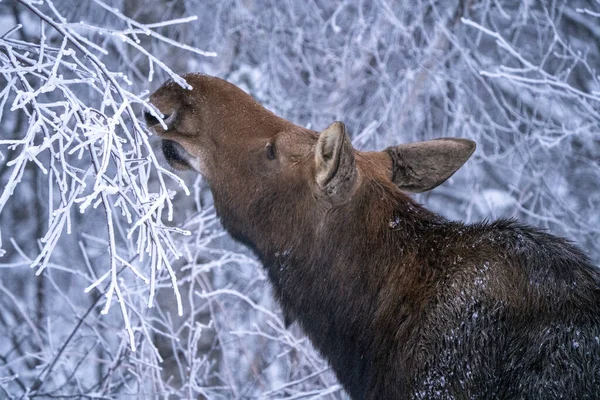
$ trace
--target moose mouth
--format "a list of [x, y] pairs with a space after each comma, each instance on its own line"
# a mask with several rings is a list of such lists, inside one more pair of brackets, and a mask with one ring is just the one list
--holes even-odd
[[176, 169], [181, 170], [185, 170], [192, 169], [192, 166], [188, 160], [191, 158], [191, 155], [185, 150], [183, 146], [173, 140], [163, 139], [162, 142], [162, 150], [165, 157], [170, 166]]

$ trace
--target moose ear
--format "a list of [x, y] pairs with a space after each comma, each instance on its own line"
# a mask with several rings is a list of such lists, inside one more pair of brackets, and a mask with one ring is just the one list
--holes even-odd
[[319, 134], [315, 153], [316, 171], [316, 180], [318, 185], [332, 201], [339, 201], [345, 199], [349, 194], [354, 185], [357, 175], [352, 145], [350, 140], [345, 131], [345, 127], [342, 122], [336, 121]]
[[475, 142], [465, 139], [444, 138], [428, 141], [399, 145], [386, 149], [392, 160], [392, 180], [401, 190], [412, 192], [423, 192], [437, 187], [451, 176], [466, 162], [473, 153], [476, 146]]

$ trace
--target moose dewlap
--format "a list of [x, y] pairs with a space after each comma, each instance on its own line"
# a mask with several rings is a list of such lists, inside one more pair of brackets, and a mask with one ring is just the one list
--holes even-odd
[[510, 220], [470, 225], [448, 221], [414, 202], [405, 192], [422, 192], [440, 185], [462, 166], [475, 150], [475, 143], [462, 139], [443, 139], [394, 146], [378, 153], [354, 150], [342, 122], [335, 122], [320, 133], [293, 124], [269, 112], [236, 86], [215, 77], [192, 74], [185, 77], [194, 89], [186, 90], [169, 81], [151, 95], [151, 101], [164, 116], [163, 122], [146, 112], [147, 123], [162, 137], [164, 154], [175, 169], [193, 169], [204, 175], [213, 193], [215, 206], [225, 228], [236, 239], [250, 247], [262, 261], [287, 319], [298, 321], [310, 339], [328, 361], [348, 394], [354, 399], [558, 399], [600, 399], [600, 273], [580, 250], [565, 240]]

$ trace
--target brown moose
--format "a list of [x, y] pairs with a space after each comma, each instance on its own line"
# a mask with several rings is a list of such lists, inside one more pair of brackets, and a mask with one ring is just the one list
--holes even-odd
[[476, 144], [465, 139], [442, 139], [391, 147], [381, 152], [355, 151], [342, 123], [336, 122], [320, 133], [293, 124], [272, 114], [236, 86], [215, 77], [192, 74], [185, 77], [194, 89], [187, 90], [169, 81], [151, 96], [151, 101], [164, 116], [165, 129], [148, 111], [145, 120], [163, 139], [163, 153], [175, 169], [193, 169], [204, 175], [212, 191], [217, 212], [230, 235], [250, 247], [263, 263], [287, 319], [296, 319], [332, 367], [347, 393], [354, 399], [600, 399], [600, 273], [580, 250], [565, 240], [510, 220], [469, 225], [448, 221], [411, 200], [404, 192], [422, 192], [440, 185], [472, 155]]

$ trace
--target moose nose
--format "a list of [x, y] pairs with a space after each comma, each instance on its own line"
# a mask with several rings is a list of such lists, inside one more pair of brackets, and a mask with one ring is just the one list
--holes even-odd
[[[148, 127], [152, 127], [159, 124], [160, 123], [159, 119], [155, 117], [155, 116], [148, 111], [144, 111], [143, 114], [145, 122], [147, 126]], [[164, 115], [162, 120], [167, 120], [170, 116], [171, 115]]]
[[146, 125], [149, 127], [159, 124], [159, 120], [153, 115], [148, 111], [144, 111], [143, 114]]

